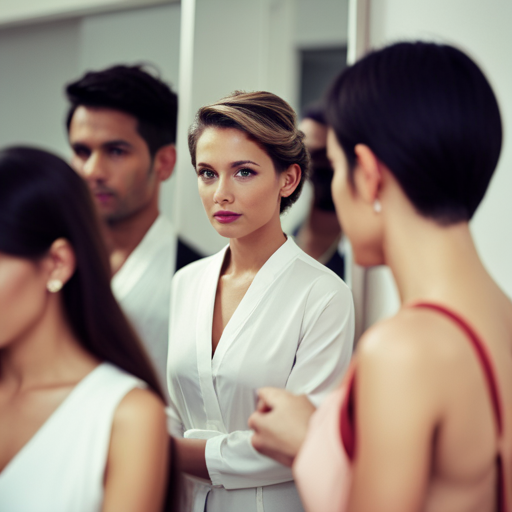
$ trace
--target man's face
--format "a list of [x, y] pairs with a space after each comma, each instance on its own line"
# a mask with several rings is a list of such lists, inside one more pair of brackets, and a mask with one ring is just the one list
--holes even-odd
[[111, 224], [124, 220], [138, 213], [157, 201], [159, 180], [152, 168], [152, 161], [147, 144], [137, 131], [137, 120], [133, 116], [116, 110], [80, 106], [74, 111], [69, 130], [69, 141], [73, 151], [71, 165], [88, 184], [100, 214], [105, 221]]

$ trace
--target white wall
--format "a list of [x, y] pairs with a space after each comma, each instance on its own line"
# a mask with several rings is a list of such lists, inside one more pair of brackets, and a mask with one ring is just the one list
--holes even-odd
[[346, 44], [348, 35], [348, 0], [296, 0], [296, 9], [297, 13], [296, 17], [294, 38], [296, 46], [309, 48], [333, 46]]
[[0, 26], [15, 25], [19, 26], [43, 20], [48, 21], [54, 21], [57, 19], [68, 19], [73, 16], [96, 13], [100, 12], [137, 7], [142, 7], [157, 4], [167, 3], [180, 0], [0, 0]]
[[111, 65], [117, 62], [134, 62], [149, 61], [156, 64], [160, 71], [163, 78], [171, 83], [175, 91], [178, 87], [179, 65], [180, 18], [181, 11], [179, 4], [141, 9], [84, 17], [81, 24], [80, 67], [84, 69], [97, 69]]
[[[424, 39], [451, 43], [468, 52], [485, 71], [497, 95], [501, 109], [504, 127], [504, 144], [498, 168], [486, 196], [471, 225], [479, 251], [487, 268], [508, 295], [512, 298], [512, 202], [511, 198], [512, 184], [512, 131], [510, 127], [512, 122], [512, 68], [510, 56], [512, 45], [512, 32], [510, 26], [512, 19], [512, 2], [508, 0], [418, 0], [375, 0], [371, 2], [369, 31], [371, 47], [377, 47], [404, 39]], [[374, 321], [377, 317], [391, 313], [397, 304], [395, 291], [386, 276], [376, 273], [377, 278], [370, 282], [368, 291], [370, 299], [368, 323]]]
[[79, 41], [78, 35], [80, 23], [76, 21], [58, 22], [22, 28], [0, 30], [0, 120], [0, 147], [12, 144], [32, 144], [66, 155], [67, 149], [63, 121], [66, 105], [62, 92], [63, 84], [78, 74]]

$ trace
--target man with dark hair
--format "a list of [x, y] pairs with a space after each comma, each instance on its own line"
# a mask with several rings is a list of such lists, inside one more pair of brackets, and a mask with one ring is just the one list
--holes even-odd
[[143, 341], [166, 390], [166, 373], [170, 280], [175, 270], [201, 257], [178, 238], [170, 221], [159, 212], [158, 199], [161, 183], [172, 175], [176, 159], [177, 96], [167, 85], [138, 66], [118, 66], [96, 72], [89, 72], [77, 81], [67, 85], [66, 93], [70, 106], [66, 122], [69, 140], [73, 153], [71, 164], [88, 184], [103, 223], [105, 240], [110, 257], [113, 292]]

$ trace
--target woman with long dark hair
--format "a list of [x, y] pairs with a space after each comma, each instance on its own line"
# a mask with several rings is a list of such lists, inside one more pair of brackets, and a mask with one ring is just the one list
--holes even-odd
[[18, 147], [0, 151], [0, 509], [11, 512], [34, 510], [53, 512], [160, 511], [163, 505], [167, 474], [168, 444], [162, 392], [149, 360], [111, 293], [109, 266], [89, 192], [79, 176], [62, 159], [41, 150]]
[[403, 304], [396, 316], [378, 323], [363, 335], [344, 385], [330, 396], [308, 422], [314, 409], [306, 399], [270, 389], [260, 391], [260, 409], [249, 422], [255, 430], [254, 447], [288, 464], [294, 463], [294, 472], [307, 512], [351, 511], [394, 512], [428, 511], [473, 512], [509, 511], [512, 504], [512, 303], [486, 271], [479, 257], [468, 224], [485, 193], [500, 155], [502, 132], [498, 104], [486, 77], [469, 57], [451, 46], [417, 42], [398, 44], [373, 52], [342, 73], [336, 80], [329, 95], [327, 110], [330, 127], [327, 151], [335, 169], [332, 188], [337, 213], [354, 250], [356, 262], [367, 267], [385, 263], [392, 269]]

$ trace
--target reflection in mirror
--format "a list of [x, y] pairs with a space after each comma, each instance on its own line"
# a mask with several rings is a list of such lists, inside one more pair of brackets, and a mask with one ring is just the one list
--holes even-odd
[[[102, 12], [89, 11], [86, 15], [70, 12], [58, 20], [38, 19], [34, 14], [14, 25], [0, 24], [0, 87], [2, 91], [1, 117], [10, 121], [0, 126], [0, 145], [25, 142], [43, 147], [69, 157], [69, 150], [63, 125], [66, 105], [62, 86], [89, 69], [99, 69], [117, 63], [151, 62], [180, 95], [180, 124], [178, 134], [178, 163], [173, 180], [164, 184], [161, 194], [161, 210], [177, 224], [181, 235], [204, 254], [213, 253], [225, 244], [208, 223], [198, 197], [194, 174], [191, 168], [185, 134], [198, 107], [228, 94], [236, 89], [254, 90], [265, 89], [278, 94], [290, 103], [300, 116], [306, 106], [320, 97], [334, 75], [345, 65], [348, 27], [348, 0], [259, 0], [252, 2], [238, 2], [236, 13], [230, 0], [184, 0], [180, 2], [166, 2], [141, 8]], [[301, 199], [282, 219], [283, 229], [291, 234], [304, 222], [313, 199], [312, 187], [306, 187]], [[186, 11], [194, 3], [193, 31], [180, 29], [191, 20]], [[187, 53], [187, 40], [194, 43], [195, 51]], [[210, 36], [212, 26], [216, 27], [217, 36], [213, 42]]]

